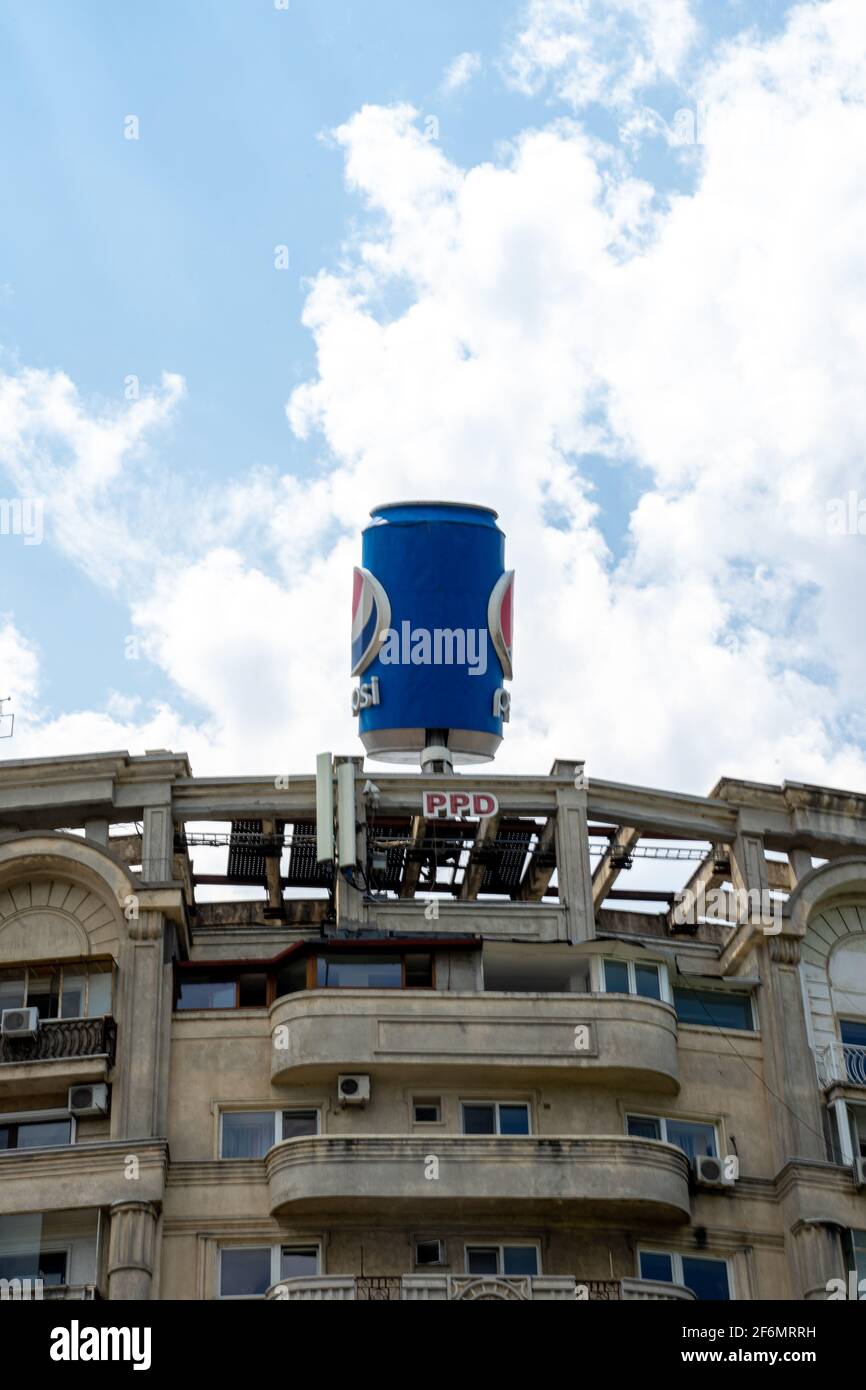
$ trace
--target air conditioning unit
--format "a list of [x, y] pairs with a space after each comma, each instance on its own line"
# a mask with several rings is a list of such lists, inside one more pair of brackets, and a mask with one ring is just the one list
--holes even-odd
[[858, 1188], [862, 1188], [866, 1187], [866, 1157], [857, 1157], [854, 1161], [854, 1178], [855, 1184]]
[[339, 1075], [338, 1080], [338, 1098], [342, 1106], [355, 1105], [365, 1106], [370, 1100], [371, 1086], [369, 1075], [359, 1074]]
[[4, 1009], [0, 1015], [0, 1033], [7, 1037], [34, 1037], [38, 1031], [39, 1021], [38, 1009], [34, 1007]]
[[89, 1085], [79, 1085], [70, 1087], [68, 1093], [68, 1107], [70, 1114], [81, 1117], [104, 1115], [108, 1114], [108, 1087], [106, 1083], [96, 1083]]
[[734, 1179], [725, 1175], [723, 1159], [714, 1156], [702, 1155], [695, 1158], [693, 1164], [693, 1172], [696, 1186], [705, 1189], [731, 1189], [734, 1185]]

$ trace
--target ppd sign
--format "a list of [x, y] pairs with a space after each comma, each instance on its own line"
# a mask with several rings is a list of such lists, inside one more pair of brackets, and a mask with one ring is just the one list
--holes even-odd
[[427, 819], [445, 818], [450, 819], [458, 819], [465, 816], [487, 818], [498, 814], [499, 806], [497, 796], [487, 792], [435, 791], [424, 791], [422, 801], [423, 816]]

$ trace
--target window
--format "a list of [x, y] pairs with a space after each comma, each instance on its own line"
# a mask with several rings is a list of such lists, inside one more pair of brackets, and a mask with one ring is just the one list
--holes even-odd
[[268, 1150], [281, 1140], [317, 1134], [319, 1130], [319, 1112], [315, 1109], [300, 1110], [279, 1110], [224, 1112], [221, 1117], [221, 1134], [220, 1157], [226, 1159], [263, 1158]]
[[642, 1279], [682, 1285], [690, 1289], [698, 1300], [727, 1301], [731, 1298], [727, 1262], [709, 1257], [652, 1251], [639, 1251], [639, 1274]]
[[359, 988], [368, 989], [433, 988], [433, 970], [432, 955], [425, 953], [408, 953], [404, 956], [342, 954], [330, 956], [319, 955], [316, 959], [315, 984], [316, 988]]
[[11, 1280], [40, 1279], [47, 1288], [66, 1285], [67, 1251], [39, 1251], [34, 1252], [0, 1255], [0, 1279]]
[[663, 979], [662, 968], [656, 963], [606, 959], [603, 962], [603, 983], [605, 992], [628, 994], [659, 1000], [663, 999]]
[[462, 1130], [464, 1135], [483, 1135], [522, 1136], [530, 1134], [530, 1115], [528, 1103], [502, 1102], [464, 1102], [461, 1107], [462, 1115]]
[[861, 1279], [866, 1279], [866, 1230], [854, 1230], [848, 1232], [851, 1266], [856, 1271], [858, 1286]]
[[539, 1274], [539, 1253], [536, 1245], [485, 1245], [467, 1246], [465, 1251], [466, 1269], [467, 1273], [478, 1275], [509, 1276], [535, 1276]]
[[839, 1025], [847, 1077], [852, 1084], [861, 1085], [866, 1084], [866, 1020], [840, 1020]]
[[37, 1007], [41, 1020], [99, 1017], [110, 1013], [112, 1001], [112, 965], [108, 962], [93, 962], [88, 964], [32, 966], [0, 972], [0, 1010], [10, 1008]]
[[48, 1116], [4, 1115], [0, 1114], [0, 1151], [64, 1146], [73, 1143], [73, 1118], [68, 1116]]
[[444, 1241], [437, 1239], [421, 1240], [415, 1242], [415, 1257], [414, 1262], [416, 1267], [440, 1266], [446, 1264], [446, 1250]]
[[413, 1103], [413, 1119], [416, 1124], [432, 1124], [441, 1122], [441, 1103], [439, 1099], [423, 1098], [417, 1098]]
[[178, 1010], [236, 1008], [237, 994], [237, 981], [233, 979], [213, 979], [204, 974], [200, 975], [185, 972], [179, 979], [177, 1004]]
[[676, 1145], [681, 1148], [692, 1162], [699, 1156], [717, 1157], [718, 1149], [715, 1125], [671, 1118], [628, 1115], [627, 1120], [627, 1132], [630, 1136], [660, 1140]]
[[674, 1001], [677, 1017], [680, 1023], [713, 1027], [729, 1030], [755, 1031], [751, 995], [717, 990], [694, 990], [674, 988]]
[[319, 1269], [319, 1246], [283, 1246], [226, 1247], [220, 1251], [219, 1268], [219, 1298], [262, 1298], [272, 1285], [284, 1279], [316, 1275]]

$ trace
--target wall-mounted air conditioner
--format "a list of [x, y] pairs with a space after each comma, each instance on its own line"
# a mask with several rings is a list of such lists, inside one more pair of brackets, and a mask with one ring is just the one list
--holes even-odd
[[4, 1009], [0, 1015], [0, 1033], [6, 1037], [34, 1037], [38, 1031], [39, 1021], [38, 1009], [34, 1007]]
[[79, 1085], [70, 1087], [68, 1093], [68, 1107], [70, 1114], [80, 1117], [104, 1115], [108, 1113], [108, 1087], [106, 1083], [96, 1083], [88, 1085]]
[[342, 1106], [355, 1105], [364, 1106], [370, 1101], [371, 1087], [369, 1075], [359, 1074], [339, 1075], [337, 1088], [339, 1101]]
[[702, 1155], [694, 1158], [693, 1167], [695, 1185], [703, 1189], [731, 1189], [734, 1185], [734, 1179], [725, 1175], [724, 1163], [722, 1159], [714, 1156]]

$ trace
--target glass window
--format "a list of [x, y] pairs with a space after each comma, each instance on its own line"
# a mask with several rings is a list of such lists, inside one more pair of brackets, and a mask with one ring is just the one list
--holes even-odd
[[293, 1110], [282, 1112], [282, 1139], [284, 1140], [311, 1135], [315, 1136], [318, 1132], [318, 1111], [311, 1109], [309, 1110]]
[[81, 1018], [85, 1016], [85, 997], [88, 978], [84, 975], [75, 975], [64, 970], [62, 983], [61, 1018]]
[[433, 955], [420, 953], [407, 953], [404, 959], [405, 971], [405, 988], [426, 989], [433, 988]]
[[716, 1156], [716, 1142], [714, 1126], [695, 1122], [667, 1119], [665, 1123], [667, 1141], [681, 1148], [692, 1161], [699, 1156]]
[[238, 979], [238, 1007], [259, 1007], [265, 1005], [267, 1001], [267, 974], [263, 972], [243, 972]]
[[276, 977], [276, 997], [280, 997], [306, 989], [307, 961], [306, 956], [298, 955], [289, 959], [279, 970]]
[[485, 1248], [478, 1247], [466, 1249], [466, 1264], [468, 1273], [479, 1275], [499, 1275], [499, 1251], [498, 1247]]
[[486, 1105], [471, 1104], [462, 1106], [463, 1128], [463, 1133], [467, 1135], [494, 1135], [496, 1131], [496, 1119], [495, 1106], [491, 1104]]
[[287, 1279], [318, 1275], [318, 1247], [299, 1247], [285, 1246], [281, 1248], [280, 1263], [280, 1279]]
[[635, 963], [634, 969], [635, 977], [635, 993], [639, 996], [661, 1000], [661, 990], [659, 969], [657, 965]]
[[425, 1100], [415, 1100], [413, 1108], [413, 1116], [415, 1123], [438, 1123], [441, 1118], [441, 1106], [438, 1100]]
[[640, 1278], [648, 1280], [673, 1283], [674, 1281], [672, 1256], [668, 1254], [652, 1252], [641, 1251], [639, 1257]]
[[444, 1261], [444, 1248], [442, 1242], [437, 1240], [421, 1241], [417, 1242], [415, 1248], [415, 1266], [441, 1265]]
[[316, 982], [319, 988], [359, 988], [378, 989], [402, 987], [402, 963], [399, 957], [353, 956], [319, 956], [317, 960]]
[[87, 1015], [91, 1017], [99, 1017], [112, 1014], [112, 975], [110, 970], [102, 971], [89, 973], [88, 982], [88, 992]]
[[661, 1140], [662, 1136], [660, 1120], [654, 1118], [634, 1116], [627, 1116], [627, 1132], [629, 1136], [657, 1140]]
[[694, 1257], [682, 1256], [682, 1281], [685, 1286], [693, 1291], [698, 1300], [728, 1301], [730, 1297], [727, 1266], [725, 1261]]
[[530, 1134], [529, 1107], [527, 1103], [491, 1103], [463, 1103], [462, 1108], [463, 1133], [467, 1135], [490, 1135], [521, 1136]]
[[866, 1021], [840, 1020], [841, 1042], [856, 1046], [866, 1046]]
[[0, 1116], [0, 1150], [22, 1149], [63, 1146], [72, 1143], [72, 1119], [65, 1119], [34, 1121], [11, 1121], [4, 1123]]
[[499, 1106], [499, 1131], [500, 1135], [529, 1135], [529, 1111], [527, 1104], [505, 1104]]
[[262, 1297], [271, 1285], [271, 1274], [272, 1256], [270, 1247], [222, 1249], [220, 1263], [220, 1297]]
[[604, 967], [605, 991], [617, 993], [629, 993], [628, 962], [605, 960]]
[[0, 976], [0, 1011], [7, 1009], [16, 1009], [24, 1007], [25, 997], [25, 975], [21, 974]]
[[503, 1271], [504, 1275], [519, 1276], [525, 1275], [534, 1276], [538, 1274], [538, 1252], [535, 1246], [505, 1246], [502, 1251]]
[[222, 1140], [221, 1157], [228, 1159], [262, 1158], [275, 1143], [275, 1111], [222, 1113]]
[[41, 1279], [44, 1285], [51, 1287], [63, 1286], [66, 1282], [66, 1266], [67, 1258], [65, 1252], [37, 1252], [32, 1253], [10, 1254], [0, 1255], [0, 1278], [9, 1280], [18, 1279]]
[[200, 1009], [234, 1008], [236, 999], [236, 983], [231, 980], [218, 981], [205, 979], [195, 979], [185, 975], [180, 978], [177, 1009], [181, 1010]]
[[37, 1007], [40, 1019], [53, 1019], [59, 1017], [60, 975], [59, 971], [52, 972], [30, 968], [28, 972], [27, 989], [27, 1007]]
[[866, 1279], [866, 1230], [852, 1230], [850, 1233], [854, 1266], [857, 1274], [858, 1282], [862, 1279]]
[[674, 989], [674, 1001], [678, 1020], [682, 1023], [716, 1027], [720, 1029], [753, 1031], [754, 1027], [750, 995], [731, 993], [721, 991]]

